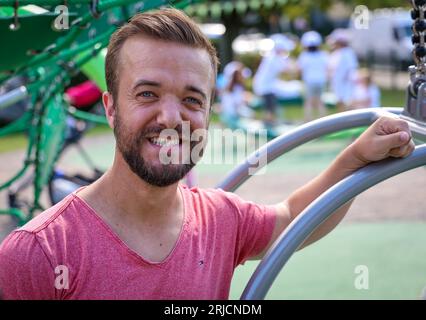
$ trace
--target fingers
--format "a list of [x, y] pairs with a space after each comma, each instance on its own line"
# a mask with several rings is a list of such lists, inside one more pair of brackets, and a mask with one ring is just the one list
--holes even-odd
[[402, 132], [404, 131], [410, 134], [411, 137], [409, 126], [407, 122], [401, 119], [389, 117], [390, 116], [383, 116], [377, 120], [376, 131], [377, 135], [387, 135], [392, 134], [398, 132]]
[[386, 116], [380, 118], [367, 130], [360, 136], [355, 144], [354, 150], [357, 150], [357, 154], [362, 155], [361, 159], [366, 163], [381, 160], [387, 157], [405, 157], [412, 153], [415, 147], [411, 137], [411, 132], [408, 124], [406, 121]]
[[390, 150], [398, 148], [403, 147], [409, 144], [411, 140], [410, 132], [403, 131], [390, 134], [380, 136], [379, 141], [380, 144], [388, 150]]
[[[386, 147], [390, 150], [395, 148], [402, 147], [409, 144], [411, 140], [411, 132], [408, 124], [406, 121], [389, 117], [382, 117], [377, 121], [376, 128], [376, 134], [381, 136], [381, 143], [384, 143]], [[407, 150], [408, 148], [404, 149]]]
[[389, 150], [388, 155], [392, 157], [405, 157], [412, 153], [415, 147], [415, 145], [411, 137], [411, 132], [409, 126], [407, 122], [403, 120], [390, 117], [381, 117], [378, 121], [376, 128], [376, 132], [380, 137], [379, 143], [381, 143], [383, 147], [387, 148]]
[[389, 153], [389, 156], [394, 157], [402, 157], [402, 158], [406, 157], [411, 154], [414, 150], [415, 149], [415, 145], [413, 141], [411, 139], [410, 142], [407, 144], [403, 146], [391, 149]]

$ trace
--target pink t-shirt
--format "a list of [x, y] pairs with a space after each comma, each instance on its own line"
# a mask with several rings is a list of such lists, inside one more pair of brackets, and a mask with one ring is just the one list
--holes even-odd
[[168, 257], [160, 263], [151, 263], [129, 248], [91, 207], [74, 193], [56, 205], [40, 214], [24, 226], [14, 231], [5, 239], [0, 247], [0, 288], [4, 299], [227, 299], [229, 295], [230, 285], [234, 269], [247, 259], [260, 253], [270, 241], [275, 223], [275, 209], [271, 206], [264, 206], [243, 200], [234, 194], [214, 189], [200, 189], [181, 186], [185, 209], [183, 226], [177, 242]]

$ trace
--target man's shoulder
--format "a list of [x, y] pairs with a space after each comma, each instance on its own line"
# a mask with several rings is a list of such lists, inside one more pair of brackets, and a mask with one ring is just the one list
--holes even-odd
[[71, 194], [66, 197], [63, 200], [42, 212], [29, 221], [23, 226], [15, 231], [23, 231], [31, 233], [39, 233], [53, 225], [60, 220], [60, 225], [72, 219], [77, 207], [76, 202], [78, 202], [78, 198], [73, 194]]
[[62, 265], [66, 260], [68, 266], [73, 267], [80, 262], [78, 253], [79, 245], [78, 241], [79, 231], [75, 229], [75, 222], [78, 218], [73, 213], [78, 206], [74, 204], [76, 198], [72, 193], [57, 204], [41, 213], [20, 228], [13, 231], [0, 243], [0, 285], [6, 298], [11, 299], [24, 298], [36, 299], [43, 297], [55, 298], [55, 290], [51, 284], [56, 267]]
[[194, 197], [200, 198], [204, 200], [211, 200], [226, 199], [229, 195], [233, 196], [233, 193], [222, 190], [224, 189], [216, 188], [211, 188], [193, 187], [189, 188], [188, 186], [184, 185], [180, 185], [181, 191], [185, 194]]
[[90, 219], [90, 215], [85, 215], [85, 209], [83, 201], [74, 194], [70, 194], [57, 204], [39, 214], [23, 226], [11, 232], [3, 241], [0, 248], [0, 254], [15, 260], [47, 259], [51, 265], [56, 265], [67, 256], [78, 257], [74, 252], [80, 249], [83, 241], [88, 241], [93, 235], [93, 225]]
[[225, 191], [219, 188], [199, 188], [197, 187], [189, 188], [185, 186], [182, 186], [182, 190], [186, 200], [189, 200], [194, 208], [201, 208], [218, 212], [222, 212], [226, 209], [229, 210], [233, 210], [237, 208], [239, 202], [243, 201], [239, 196], [231, 192]]

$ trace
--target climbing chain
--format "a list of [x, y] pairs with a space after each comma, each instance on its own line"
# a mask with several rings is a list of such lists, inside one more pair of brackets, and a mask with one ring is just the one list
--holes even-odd
[[412, 27], [413, 34], [412, 37], [412, 42], [414, 46], [413, 51], [413, 58], [417, 68], [417, 71], [423, 74], [426, 74], [426, 43], [425, 39], [426, 33], [426, 0], [410, 0], [413, 7], [411, 11], [411, 16], [414, 21]]

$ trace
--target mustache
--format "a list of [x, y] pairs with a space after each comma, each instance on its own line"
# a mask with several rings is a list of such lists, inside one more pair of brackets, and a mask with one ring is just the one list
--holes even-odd
[[[154, 136], [158, 135], [159, 136], [162, 132], [164, 130], [174, 130], [179, 137], [185, 140], [191, 141], [191, 136], [194, 131], [194, 130], [190, 128], [189, 131], [185, 131], [185, 136], [183, 136], [183, 129], [181, 123], [174, 128], [166, 128], [165, 126], [159, 125], [153, 125], [149, 127], [143, 129], [137, 136], [139, 140], [140, 141], [145, 138]], [[189, 136], [187, 136], [188, 134], [189, 132]]]
[[180, 125], [174, 128], [167, 128], [163, 126], [159, 126], [153, 125], [155, 126], [148, 127], [141, 131], [139, 135], [144, 138], [151, 135], [157, 135], [161, 134], [162, 131], [167, 129], [170, 130], [175, 130], [180, 136], [182, 133], [182, 126]]

